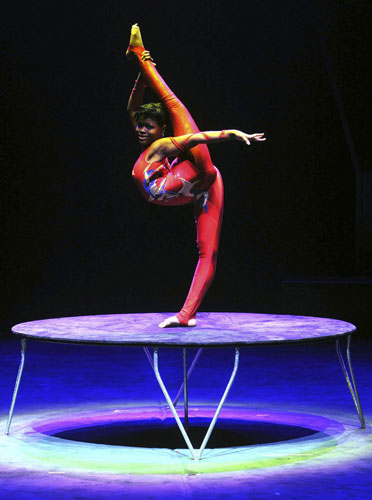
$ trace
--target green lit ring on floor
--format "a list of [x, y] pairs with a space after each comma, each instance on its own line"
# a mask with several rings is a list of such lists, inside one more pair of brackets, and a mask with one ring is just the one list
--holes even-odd
[[[94, 473], [99, 474], [186, 474], [213, 473], [277, 467], [302, 462], [331, 458], [336, 452], [338, 462], [341, 454], [347, 455], [347, 449], [350, 445], [348, 437], [352, 432], [354, 440], [358, 431], [356, 426], [344, 425], [338, 420], [302, 413], [248, 409], [244, 407], [226, 407], [223, 412], [225, 418], [232, 418], [247, 421], [261, 419], [266, 422], [291, 424], [311, 428], [316, 432], [308, 437], [266, 444], [231, 448], [206, 449], [201, 461], [193, 461], [187, 448], [175, 450], [163, 448], [142, 448], [85, 443], [61, 439], [40, 430], [49, 428], [56, 431], [75, 427], [140, 419], [153, 417], [159, 419], [160, 412], [158, 407], [150, 406], [137, 406], [128, 403], [114, 405], [97, 410], [98, 405], [90, 409], [77, 407], [57, 410], [43, 414], [19, 415], [14, 419], [10, 435], [0, 437], [0, 445], [4, 450], [8, 466], [23, 466], [39, 470]], [[213, 408], [202, 406], [190, 408], [190, 416], [206, 417], [213, 418]], [[372, 451], [371, 434], [368, 429], [360, 430], [360, 445], [368, 448], [368, 452]]]

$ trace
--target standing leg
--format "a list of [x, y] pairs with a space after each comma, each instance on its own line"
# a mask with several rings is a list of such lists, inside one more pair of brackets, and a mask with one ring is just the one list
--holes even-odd
[[[218, 171], [217, 177], [211, 188], [208, 191], [208, 199], [205, 204], [199, 203], [196, 205], [195, 210], [197, 233], [197, 241], [199, 252], [199, 259], [190, 288], [188, 295], [181, 311], [177, 314], [177, 318], [180, 324], [187, 325], [190, 318], [194, 318], [199, 307], [214, 278], [216, 268], [221, 225], [223, 216], [223, 188], [222, 177]], [[203, 200], [202, 196], [199, 201]]]
[[195, 326], [196, 322], [194, 319], [197, 311], [214, 278], [216, 268], [220, 233], [223, 215], [223, 209], [224, 201], [222, 176], [216, 168], [217, 174], [216, 180], [208, 191], [208, 198], [204, 204], [202, 195], [195, 207], [195, 215], [197, 231], [197, 241], [199, 252], [199, 259], [189, 291], [187, 298], [180, 312], [175, 316], [170, 317], [160, 323], [159, 327], [190, 326]]

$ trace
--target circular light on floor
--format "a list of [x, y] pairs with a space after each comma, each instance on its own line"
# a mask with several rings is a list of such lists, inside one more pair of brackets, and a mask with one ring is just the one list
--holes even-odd
[[[346, 456], [352, 440], [352, 447], [360, 446], [372, 454], [371, 434], [369, 429], [362, 430], [334, 419], [311, 414], [248, 409], [244, 407], [225, 407], [217, 424], [212, 438], [200, 461], [193, 460], [185, 444], [179, 441], [178, 428], [175, 432], [169, 410], [153, 406], [136, 406], [130, 404], [102, 408], [96, 403], [95, 408], [77, 407], [32, 414], [16, 415], [9, 436], [1, 436], [0, 441], [7, 467], [24, 466], [37, 470], [86, 472], [100, 474], [186, 474], [211, 473], [269, 468], [317, 460], [326, 461], [339, 454]], [[215, 408], [203, 406], [189, 408], [190, 423], [194, 430], [189, 433], [196, 450], [214, 414]], [[169, 433], [163, 428], [170, 424]], [[127, 447], [125, 434], [131, 445]]]

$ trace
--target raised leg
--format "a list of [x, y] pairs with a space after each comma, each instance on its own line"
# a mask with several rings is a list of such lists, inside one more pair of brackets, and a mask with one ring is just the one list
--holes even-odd
[[9, 433], [11, 423], [15, 404], [18, 392], [20, 382], [23, 370], [25, 357], [26, 347], [26, 339], [22, 338], [21, 341], [21, 359], [19, 367], [15, 385], [10, 409], [6, 426], [6, 435], [10, 434]]
[[[143, 46], [141, 34], [138, 26], [134, 25], [131, 32], [130, 43], [127, 53], [130, 57], [135, 59], [139, 67], [141, 74], [144, 78], [148, 86], [155, 95], [158, 98], [163, 102], [167, 109], [173, 130], [175, 136], [199, 132], [199, 128], [185, 105], [180, 101], [161, 76], [152, 61], [148, 60], [142, 60], [142, 55], [145, 50]], [[211, 185], [215, 176], [214, 167], [206, 144], [202, 144], [190, 149], [193, 162], [202, 176], [208, 179], [205, 184]]]
[[341, 351], [339, 338], [336, 342], [336, 350], [345, 378], [354, 402], [358, 415], [361, 424], [361, 428], [365, 428], [365, 421], [359, 398], [359, 397], [355, 380], [352, 367], [350, 351], [351, 335], [350, 333], [347, 338], [347, 356], [348, 368], [347, 368], [343, 357]]

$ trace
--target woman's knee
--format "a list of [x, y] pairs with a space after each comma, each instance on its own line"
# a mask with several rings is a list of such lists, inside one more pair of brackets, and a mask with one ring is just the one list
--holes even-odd
[[209, 247], [208, 244], [204, 245], [199, 243], [198, 246], [199, 259], [204, 260], [211, 263], [212, 265], [216, 265], [218, 253], [218, 249]]

